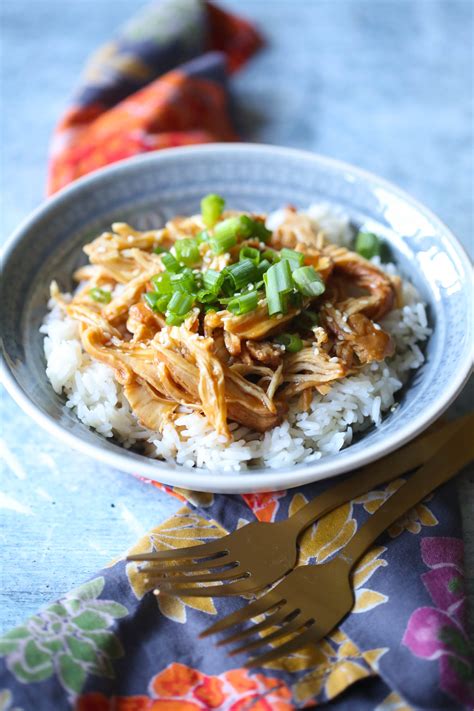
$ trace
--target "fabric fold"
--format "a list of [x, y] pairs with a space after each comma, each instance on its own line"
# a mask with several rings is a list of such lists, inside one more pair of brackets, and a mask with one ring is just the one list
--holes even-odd
[[116, 39], [103, 46], [91, 58], [69, 108], [57, 126], [51, 145], [47, 193], [52, 194], [72, 181], [100, 167], [137, 154], [163, 148], [215, 141], [237, 140], [230, 114], [227, 75], [239, 69], [263, 44], [262, 38], [250, 23], [203, 0], [162, 0], [146, 7], [119, 32]]

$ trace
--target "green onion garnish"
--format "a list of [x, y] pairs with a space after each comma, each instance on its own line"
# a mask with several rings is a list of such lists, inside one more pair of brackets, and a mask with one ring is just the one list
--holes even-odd
[[158, 254], [162, 254], [168, 251], [165, 248], [158, 245], [153, 249], [153, 253]]
[[283, 333], [275, 338], [275, 342], [279, 344], [284, 346], [286, 351], [290, 353], [295, 353], [299, 351], [303, 348], [303, 342], [299, 336], [295, 334]]
[[210, 194], [201, 199], [201, 210], [203, 221], [207, 228], [212, 228], [217, 223], [223, 211], [225, 205], [225, 201], [221, 196], [214, 194]]
[[224, 253], [237, 244], [237, 236], [229, 234], [228, 235], [218, 236], [220, 237], [215, 236], [211, 237], [209, 241], [212, 251], [215, 255], [219, 255]]
[[271, 266], [264, 274], [264, 279], [269, 315], [280, 313], [286, 313], [287, 307], [287, 296], [293, 288], [293, 283], [290, 264], [288, 260], [283, 260]]
[[194, 239], [186, 238], [175, 241], [174, 247], [176, 258], [179, 262], [183, 263], [187, 266], [190, 267], [196, 264], [200, 260], [200, 256], [198, 244]]
[[161, 255], [161, 258], [163, 265], [168, 272], [177, 273], [179, 272], [181, 268], [176, 258], [169, 252], [166, 252]]
[[214, 254], [220, 254], [224, 253], [237, 244], [237, 239], [239, 232], [240, 224], [240, 220], [238, 217], [229, 218], [217, 224], [214, 234], [209, 241], [212, 250]]
[[156, 292], [148, 292], [143, 295], [143, 299], [152, 310], [155, 310], [156, 305], [157, 301], [160, 297], [160, 295]]
[[240, 261], [243, 261], [245, 259], [250, 259], [256, 266], [260, 261], [260, 257], [261, 253], [258, 249], [246, 246], [241, 249], [239, 256]]
[[216, 299], [216, 294], [212, 291], [206, 289], [202, 289], [197, 292], [197, 300], [202, 303], [211, 303], [215, 301]]
[[187, 314], [191, 308], [194, 302], [194, 296], [190, 294], [185, 293], [176, 291], [172, 296], [168, 304], [168, 309], [169, 313], [179, 316], [183, 316]]
[[171, 295], [161, 295], [157, 300], [155, 305], [154, 310], [157, 311], [161, 313], [165, 313], [168, 307], [168, 304], [171, 298]]
[[245, 259], [241, 261], [228, 266], [223, 270], [226, 275], [230, 276], [234, 287], [234, 291], [238, 291], [252, 282], [258, 279], [259, 274], [255, 265], [251, 259]]
[[380, 256], [382, 246], [379, 237], [373, 233], [367, 232], [359, 232], [356, 237], [355, 244], [355, 251], [360, 255], [366, 259], [370, 259], [377, 255]]
[[174, 292], [178, 291], [185, 294], [191, 294], [197, 290], [197, 286], [195, 276], [191, 270], [187, 268], [188, 269], [183, 269], [181, 273], [171, 275], [171, 281], [172, 289]]
[[288, 303], [289, 307], [297, 309], [301, 309], [301, 308], [303, 304], [303, 298], [302, 294], [298, 291], [294, 290], [288, 296]]
[[222, 286], [225, 277], [224, 273], [210, 269], [205, 271], [202, 276], [204, 288], [214, 293], [214, 294], [218, 294]]
[[267, 259], [263, 259], [257, 266], [257, 269], [260, 276], [264, 276], [262, 275], [270, 268], [271, 264]]
[[256, 309], [259, 297], [257, 291], [252, 291], [236, 297], [232, 298], [227, 305], [227, 309], [232, 313], [236, 315], [242, 315], [247, 313]]
[[186, 316], [186, 315], [182, 316], [172, 313], [168, 313], [166, 317], [166, 323], [167, 325], [176, 326], [181, 326], [185, 320]]
[[89, 295], [94, 301], [100, 303], [105, 304], [109, 304], [112, 298], [111, 292], [96, 287], [89, 290]]
[[290, 263], [291, 268], [295, 269], [303, 265], [304, 259], [304, 254], [288, 248], [283, 248], [280, 253], [281, 259], [287, 259]]
[[254, 237], [262, 242], [267, 242], [269, 237], [272, 233], [265, 227], [264, 223], [253, 219], [247, 215], [242, 215], [241, 217], [247, 237]]
[[171, 295], [161, 295], [156, 292], [149, 292], [144, 294], [144, 299], [150, 308], [155, 312], [165, 313], [166, 310], [171, 297]]
[[195, 239], [198, 245], [209, 240], [209, 233], [205, 230], [203, 230], [196, 234]]
[[170, 273], [165, 272], [158, 274], [154, 275], [151, 279], [153, 285], [156, 292], [160, 294], [171, 294], [173, 290]]
[[272, 263], [274, 263], [280, 261], [280, 256], [278, 252], [278, 251], [269, 248], [262, 253], [262, 259], [265, 259]]
[[293, 279], [298, 289], [303, 295], [315, 297], [321, 295], [325, 290], [325, 286], [321, 277], [312, 266], [303, 266], [293, 271]]

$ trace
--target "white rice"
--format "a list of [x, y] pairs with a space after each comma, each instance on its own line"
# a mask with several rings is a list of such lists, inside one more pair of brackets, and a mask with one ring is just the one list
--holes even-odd
[[[55, 391], [66, 395], [66, 406], [74, 410], [81, 421], [105, 437], [113, 437], [126, 447], [139, 446], [148, 456], [192, 467], [203, 467], [218, 471], [240, 471], [258, 465], [277, 468], [315, 460], [338, 451], [351, 443], [354, 433], [375, 424], [380, 424], [383, 413], [396, 406], [395, 395], [409, 378], [412, 371], [420, 367], [425, 359], [419, 345], [430, 336], [425, 307], [414, 287], [404, 279], [403, 284], [404, 307], [389, 313], [380, 325], [392, 335], [396, 347], [395, 355], [383, 362], [369, 364], [356, 374], [335, 382], [327, 396], [315, 395], [308, 412], [290, 411], [285, 423], [262, 435], [233, 422], [230, 426], [234, 440], [229, 444], [213, 430], [205, 417], [194, 412], [182, 412], [175, 424], [181, 428], [181, 437], [172, 423], [166, 425], [162, 433], [152, 432], [139, 425], [110, 367], [92, 360], [82, 349], [77, 323], [64, 315], [53, 301], [40, 331], [45, 334], [44, 347], [47, 364], [46, 373]], [[306, 212], [334, 243], [349, 245], [353, 234], [347, 216], [327, 205], [311, 205]], [[269, 216], [268, 223], [273, 230], [283, 217], [280, 210]], [[396, 266], [384, 264], [384, 270], [396, 275]]]

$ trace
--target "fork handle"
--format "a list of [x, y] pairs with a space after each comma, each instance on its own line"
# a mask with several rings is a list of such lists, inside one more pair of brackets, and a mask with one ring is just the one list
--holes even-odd
[[286, 525], [292, 528], [294, 535], [298, 536], [316, 520], [339, 506], [356, 497], [366, 493], [375, 487], [391, 481], [401, 475], [420, 466], [460, 428], [468, 420], [474, 428], [474, 415], [468, 415], [446, 424], [418, 438], [402, 448], [371, 464], [353, 473], [351, 477], [331, 487], [301, 508], [287, 520]]
[[461, 426], [454, 435], [425, 462], [410, 479], [397, 490], [369, 519], [359, 530], [345, 548], [340, 556], [344, 560], [352, 567], [381, 534], [393, 523], [435, 489], [453, 476], [474, 458], [474, 443], [473, 430], [474, 414], [464, 418]]

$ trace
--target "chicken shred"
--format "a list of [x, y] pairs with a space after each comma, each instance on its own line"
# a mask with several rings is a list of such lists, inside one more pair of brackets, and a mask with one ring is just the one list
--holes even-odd
[[[269, 316], [267, 302], [263, 294], [254, 310], [239, 316], [225, 309], [204, 312], [194, 304], [181, 325], [167, 326], [165, 315], [153, 310], [146, 299], [152, 287], [151, 278], [165, 270], [157, 246], [169, 250], [179, 239], [196, 237], [205, 227], [201, 216], [176, 217], [157, 230], [139, 231], [125, 223], [113, 223], [111, 232], [105, 232], [83, 248], [90, 263], [79, 268], [74, 275], [80, 286], [72, 299], [62, 295], [54, 282], [51, 287], [51, 294], [68, 315], [79, 323], [82, 346], [91, 357], [111, 368], [139, 422], [151, 430], [159, 432], [185, 408], [201, 414], [219, 435], [230, 441], [232, 437], [229, 422], [234, 421], [258, 432], [264, 432], [282, 423], [291, 401], [302, 411], [310, 409], [315, 391], [326, 396], [334, 383], [368, 363], [382, 361], [393, 353], [393, 345], [389, 336], [377, 322], [402, 301], [401, 280], [384, 274], [380, 268], [348, 249], [331, 244], [312, 219], [290, 207], [266, 246], [255, 236], [221, 254], [215, 255], [206, 241], [198, 243], [202, 268], [220, 271], [238, 259], [241, 246], [256, 250], [290, 248], [304, 255], [303, 265], [316, 269], [324, 282], [326, 291], [322, 297], [301, 297], [284, 314]], [[272, 339], [283, 332], [298, 333], [300, 313], [307, 309], [316, 312], [319, 322], [303, 328], [298, 352], [290, 352]], [[93, 301], [91, 289], [106, 290], [104, 302]], [[226, 211], [221, 218], [231, 217], [242, 213]], [[265, 216], [253, 215], [255, 221], [263, 223]]]

